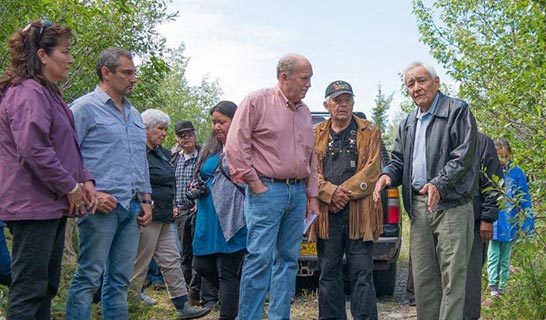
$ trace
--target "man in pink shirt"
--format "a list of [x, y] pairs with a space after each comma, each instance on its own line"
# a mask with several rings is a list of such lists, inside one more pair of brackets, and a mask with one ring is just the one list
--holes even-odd
[[278, 86], [252, 92], [241, 103], [233, 119], [226, 143], [226, 155], [229, 162], [233, 180], [247, 184], [245, 200], [245, 217], [248, 230], [247, 243], [248, 254], [244, 263], [240, 289], [239, 312], [239, 320], [261, 319], [266, 292], [270, 288], [270, 298], [269, 319], [290, 319], [290, 300], [294, 293], [297, 268], [305, 217], [318, 212], [318, 201], [317, 163], [314, 151], [314, 143], [311, 114], [308, 108], [302, 101], [311, 85], [310, 80], [313, 74], [311, 65], [305, 57], [293, 53], [280, 59], [277, 68]]

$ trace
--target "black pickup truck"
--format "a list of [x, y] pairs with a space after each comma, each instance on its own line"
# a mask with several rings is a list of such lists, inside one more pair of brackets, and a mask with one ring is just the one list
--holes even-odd
[[[399, 255], [401, 244], [401, 224], [399, 192], [397, 188], [389, 188], [384, 191], [382, 196], [383, 206], [383, 232], [380, 236], [379, 240], [374, 244], [374, 251], [373, 255], [374, 263], [374, 282], [377, 296], [392, 295], [395, 289], [397, 260]], [[307, 287], [311, 284], [318, 285], [318, 280], [319, 270], [317, 260], [317, 254], [316, 243], [308, 241], [304, 238], [301, 249], [299, 261], [298, 282], [305, 282]], [[329, 113], [323, 112], [312, 112], [313, 123], [317, 124], [325, 120], [329, 117]], [[384, 163], [389, 159], [389, 155], [382, 144], [382, 160]], [[364, 114], [356, 111], [355, 115], [366, 119]], [[344, 272], [344, 278], [347, 279], [346, 272]], [[345, 263], [343, 268], [346, 269]]]

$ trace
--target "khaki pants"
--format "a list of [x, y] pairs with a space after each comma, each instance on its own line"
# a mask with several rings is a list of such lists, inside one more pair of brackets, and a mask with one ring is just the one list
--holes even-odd
[[440, 212], [430, 213], [427, 209], [427, 196], [414, 196], [410, 235], [410, 244], [418, 319], [444, 320], [463, 319], [467, 267], [471, 251], [474, 234], [473, 208], [471, 202]]
[[76, 227], [76, 219], [72, 218], [68, 218], [67, 221], [65, 234], [64, 249], [64, 256], [72, 261], [75, 261], [77, 257], [77, 254], [74, 248], [73, 237], [73, 236], [75, 232], [77, 238], [79, 237], [78, 233], [78, 229]]
[[180, 253], [177, 245], [176, 234], [173, 224], [152, 222], [141, 230], [140, 237], [134, 271], [131, 281], [131, 288], [139, 293], [142, 289], [152, 257], [154, 258], [161, 270], [167, 290], [171, 299], [187, 295], [186, 283], [184, 279], [180, 261]]

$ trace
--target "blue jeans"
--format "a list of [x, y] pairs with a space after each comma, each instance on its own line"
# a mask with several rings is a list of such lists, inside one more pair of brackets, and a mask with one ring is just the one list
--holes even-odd
[[7, 247], [4, 231], [4, 222], [0, 220], [0, 284], [7, 286], [10, 286], [11, 282], [11, 260], [10, 253]]
[[114, 319], [119, 320], [128, 319], [127, 292], [134, 267], [139, 238], [139, 228], [136, 218], [141, 211], [140, 203], [134, 199], [130, 204], [129, 210], [123, 208], [119, 203], [113, 211], [105, 214], [99, 213], [82, 218], [78, 221], [79, 233], [79, 253], [77, 270], [72, 280], [68, 293], [66, 315], [66, 320], [86, 320], [91, 318], [91, 306], [94, 294], [101, 284], [101, 276], [104, 272], [102, 292], [102, 315], [104, 319]]
[[269, 319], [289, 319], [291, 299], [295, 292], [295, 283], [298, 266], [298, 260], [304, 226], [304, 221], [307, 202], [304, 185], [300, 183], [291, 185], [269, 181], [264, 183], [268, 189], [266, 192], [256, 195], [251, 193], [247, 188], [244, 211], [248, 230], [247, 241], [247, 247], [248, 255], [245, 257], [240, 288], [239, 313], [239, 319], [244, 320], [262, 319], [263, 308], [267, 290], [270, 288], [270, 298]]

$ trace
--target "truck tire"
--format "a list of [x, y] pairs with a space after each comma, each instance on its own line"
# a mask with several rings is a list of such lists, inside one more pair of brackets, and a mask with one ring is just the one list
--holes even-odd
[[389, 296], [393, 295], [395, 289], [396, 281], [396, 273], [397, 265], [396, 260], [390, 263], [389, 269], [385, 270], [377, 270], [373, 272], [374, 284], [376, 292], [377, 297], [385, 296]]

